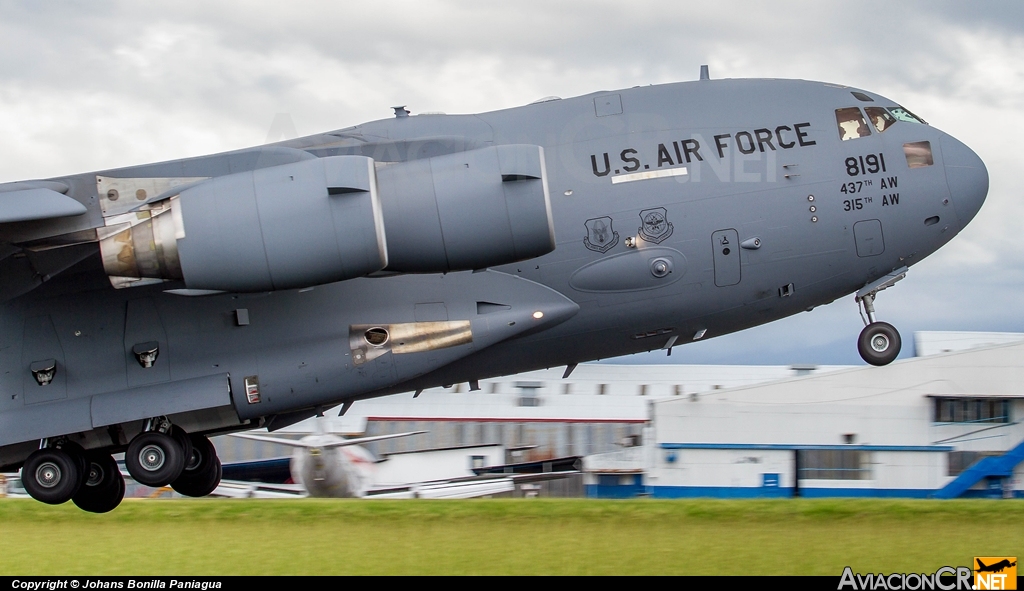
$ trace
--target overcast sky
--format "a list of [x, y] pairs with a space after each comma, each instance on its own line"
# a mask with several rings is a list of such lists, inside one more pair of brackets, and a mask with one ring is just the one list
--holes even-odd
[[[38, 3], [0, 2], [0, 181], [24, 180], [203, 154], [264, 143], [277, 113], [287, 113], [300, 136], [391, 116], [390, 106], [404, 104], [414, 112], [472, 113], [517, 106], [547, 95], [567, 97], [601, 90], [696, 79], [701, 64], [709, 64], [712, 77], [767, 77], [821, 80], [865, 88], [895, 100], [972, 147], [987, 164], [992, 184], [987, 202], [973, 223], [946, 247], [911, 269], [907, 279], [878, 297], [879, 318], [894, 323], [904, 336], [904, 356], [913, 353], [912, 334], [919, 330], [1024, 331], [1024, 204], [1020, 171], [1024, 148], [1024, 2], [644, 2], [558, 1], [501, 3], [432, 1], [361, 3], [323, 2], [121, 2], [73, 1]], [[757, 329], [676, 349], [670, 361], [689, 363], [861, 363], [855, 349], [860, 320], [852, 297]]]

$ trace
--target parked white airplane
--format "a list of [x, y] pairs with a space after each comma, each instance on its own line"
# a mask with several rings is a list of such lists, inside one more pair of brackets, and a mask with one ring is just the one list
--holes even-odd
[[294, 448], [290, 466], [293, 482], [302, 489], [298, 491], [292, 487], [277, 485], [273, 487], [290, 496], [303, 491], [314, 497], [364, 497], [373, 485], [373, 468], [378, 460], [367, 450], [360, 446], [365, 443], [426, 433], [421, 431], [348, 439], [324, 432], [321, 422], [317, 419], [315, 423], [317, 432], [297, 440], [271, 436], [246, 433], [236, 433], [231, 436], [288, 446]]

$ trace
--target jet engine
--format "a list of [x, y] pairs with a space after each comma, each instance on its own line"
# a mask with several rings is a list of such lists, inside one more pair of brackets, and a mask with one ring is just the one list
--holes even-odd
[[362, 156], [337, 156], [311, 159], [184, 184], [173, 196], [162, 195], [134, 211], [109, 217], [100, 232], [100, 246], [105, 270], [117, 287], [143, 283], [139, 279], [183, 280], [189, 289], [246, 292], [299, 288], [349, 279], [384, 270], [399, 272], [444, 272], [485, 268], [535, 257], [553, 251], [555, 244], [542, 147], [509, 144], [408, 162], [382, 164]]
[[555, 250], [555, 239], [542, 148], [534, 145], [502, 145], [424, 159], [385, 165], [377, 170], [385, 226], [388, 238], [389, 272], [443, 272], [485, 268], [536, 257]]
[[114, 277], [170, 279], [184, 279], [188, 288], [245, 292], [296, 288], [353, 278], [383, 269], [387, 264], [387, 252], [372, 160], [361, 156], [341, 156], [303, 161], [219, 177], [184, 188], [179, 194], [137, 211], [110, 219], [100, 243], [106, 273]]

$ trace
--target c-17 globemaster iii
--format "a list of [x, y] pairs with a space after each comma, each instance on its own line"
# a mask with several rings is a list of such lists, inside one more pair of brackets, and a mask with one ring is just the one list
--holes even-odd
[[127, 470], [138, 482], [200, 496], [216, 487], [222, 470], [207, 435], [263, 427], [274, 430], [355, 400], [525, 371], [580, 362], [672, 347], [777, 320], [853, 293], [867, 317], [858, 348], [867, 362], [881, 366], [893, 360], [901, 347], [897, 330], [875, 319], [874, 296], [905, 276], [907, 269], [953, 238], [976, 215], [988, 192], [988, 172], [975, 152], [886, 97], [846, 86], [801, 80], [709, 79], [703, 71], [700, 81], [608, 91], [475, 115], [414, 115], [398, 106], [392, 118], [261, 147], [176, 161], [0, 185], [0, 471], [21, 468], [25, 489], [48, 504], [72, 500], [86, 511], [106, 512], [119, 504], [125, 485], [110, 454], [124, 452]]

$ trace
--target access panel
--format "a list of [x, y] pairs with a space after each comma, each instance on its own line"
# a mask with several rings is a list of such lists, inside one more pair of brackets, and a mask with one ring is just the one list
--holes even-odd
[[714, 232], [712, 236], [712, 245], [714, 257], [715, 284], [720, 287], [738, 284], [741, 279], [741, 268], [739, 252], [738, 232], [734, 229], [727, 229]]
[[854, 226], [854, 232], [856, 243], [857, 252], [859, 257], [868, 257], [880, 255], [884, 252], [884, 244], [881, 223], [878, 219], [857, 222]]

